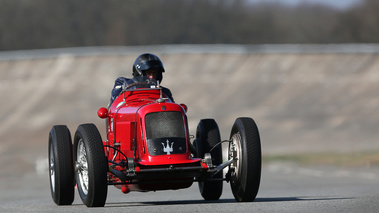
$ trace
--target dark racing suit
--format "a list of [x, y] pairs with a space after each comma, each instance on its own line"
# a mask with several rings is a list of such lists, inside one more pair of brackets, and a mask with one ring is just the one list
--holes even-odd
[[[116, 79], [114, 86], [112, 90], [110, 102], [109, 107], [118, 96], [121, 92], [122, 90], [122, 86], [125, 85], [129, 85], [135, 82], [131, 79], [129, 79], [124, 77], [120, 77]], [[168, 88], [162, 87], [162, 91], [173, 103], [174, 101], [171, 91]]]

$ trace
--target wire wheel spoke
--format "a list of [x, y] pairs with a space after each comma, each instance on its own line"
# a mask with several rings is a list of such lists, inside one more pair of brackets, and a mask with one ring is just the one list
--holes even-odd
[[88, 193], [89, 178], [88, 173], [88, 166], [86, 150], [84, 144], [83, 140], [81, 139], [79, 142], [77, 152], [77, 156], [76, 169], [78, 173], [79, 178], [79, 182], [80, 186], [83, 191], [83, 193], [87, 195]]
[[239, 171], [241, 167], [241, 137], [239, 133], [238, 133], [234, 135], [233, 134], [232, 141], [230, 144], [229, 151], [230, 153], [229, 158], [234, 160], [233, 161], [230, 167], [231, 169], [232, 181], [234, 181], [238, 180], [239, 175]]
[[55, 192], [55, 169], [54, 156], [53, 147], [54, 146], [50, 145], [50, 153], [49, 160], [50, 158], [49, 164], [50, 164], [49, 168], [50, 172], [50, 176], [52, 191]]

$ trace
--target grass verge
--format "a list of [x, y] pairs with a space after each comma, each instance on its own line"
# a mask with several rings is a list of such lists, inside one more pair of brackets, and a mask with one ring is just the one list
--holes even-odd
[[379, 167], [379, 150], [375, 151], [358, 152], [344, 153], [336, 153], [332, 152], [314, 153], [297, 154], [279, 155], [263, 155], [262, 159], [263, 163], [284, 162], [291, 162], [296, 163], [302, 165], [326, 165], [342, 167], [359, 167], [363, 166], [368, 167]]

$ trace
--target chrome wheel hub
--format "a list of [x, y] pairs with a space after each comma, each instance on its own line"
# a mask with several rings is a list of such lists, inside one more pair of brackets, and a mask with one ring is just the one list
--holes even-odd
[[50, 177], [51, 183], [51, 188], [54, 193], [55, 191], [55, 169], [54, 156], [54, 152], [53, 147], [54, 146], [50, 145], [50, 149], [49, 164]]
[[231, 176], [235, 178], [232, 179], [238, 180], [239, 175], [239, 171], [241, 167], [242, 164], [241, 159], [242, 161], [241, 155], [242, 157], [241, 148], [241, 137], [240, 133], [237, 133], [232, 136], [232, 139], [229, 145], [229, 159], [233, 159], [232, 164], [231, 162], [230, 168]]
[[76, 156], [77, 154], [77, 160], [75, 163], [75, 168], [79, 180], [78, 181], [79, 186], [85, 195], [89, 194], [88, 193], [89, 179], [88, 172], [88, 168], [87, 155], [83, 140], [81, 138], [78, 143], [77, 151]]

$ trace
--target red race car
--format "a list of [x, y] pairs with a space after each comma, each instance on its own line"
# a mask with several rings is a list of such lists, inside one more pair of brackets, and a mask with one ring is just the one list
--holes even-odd
[[[53, 126], [49, 134], [49, 169], [51, 192], [52, 198], [57, 205], [71, 205], [74, 199], [74, 190], [76, 184], [80, 196], [84, 204], [89, 207], [101, 207], [105, 205], [109, 185], [113, 185], [125, 193], [132, 191], [150, 191], [189, 188], [194, 182], [198, 182], [201, 195], [206, 200], [218, 200], [223, 192], [223, 181], [230, 182], [231, 188], [236, 201], [246, 202], [254, 200], [258, 192], [261, 174], [261, 147], [258, 129], [253, 119], [245, 117], [236, 119], [231, 131], [230, 139], [221, 141], [218, 126], [214, 119], [204, 119], [199, 122], [195, 137], [189, 134], [186, 112], [186, 105], [173, 103], [162, 91], [162, 89], [156, 81], [143, 78], [135, 80], [133, 84], [125, 85], [122, 92], [108, 108], [100, 108], [97, 115], [106, 121], [107, 139], [103, 141], [97, 127], [93, 124], [83, 124], [78, 127], [72, 141], [70, 132], [65, 125]], [[229, 143], [227, 159], [223, 162], [221, 143]], [[227, 173], [222, 171], [228, 167]]]

